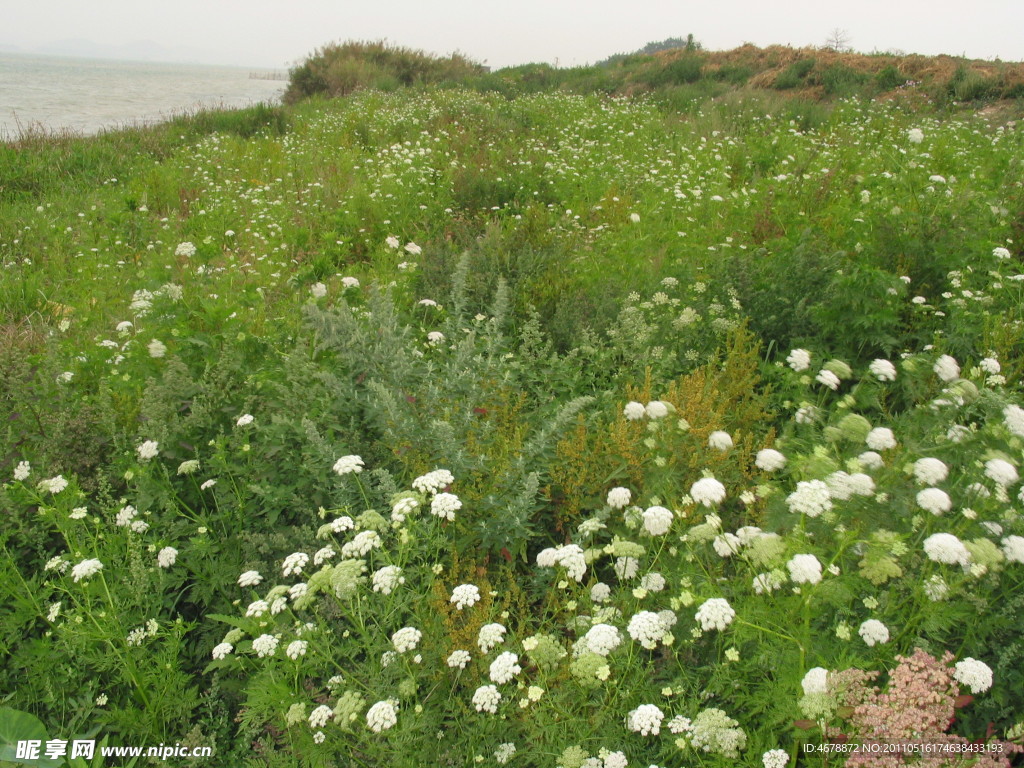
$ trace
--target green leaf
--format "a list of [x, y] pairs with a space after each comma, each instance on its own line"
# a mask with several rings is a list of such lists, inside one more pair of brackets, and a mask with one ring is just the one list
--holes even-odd
[[[32, 714], [8, 708], [0, 708], [0, 760], [20, 765], [53, 766], [54, 761], [42, 757], [48, 736], [46, 728], [42, 722]], [[35, 759], [16, 758], [18, 741], [36, 740], [40, 742], [40, 757]]]

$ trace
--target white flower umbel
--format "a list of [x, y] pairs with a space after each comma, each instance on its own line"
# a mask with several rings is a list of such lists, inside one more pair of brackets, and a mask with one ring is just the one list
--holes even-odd
[[397, 566], [390, 565], [385, 566], [374, 572], [371, 578], [373, 591], [387, 595], [391, 593], [406, 580], [402, 576], [402, 569]]
[[650, 735], [657, 736], [660, 732], [661, 724], [664, 718], [664, 713], [654, 704], [644, 704], [629, 712], [627, 719], [627, 727], [632, 731], [644, 736]]
[[869, 371], [880, 381], [894, 381], [897, 375], [897, 371], [894, 365], [890, 361], [883, 359], [876, 359], [869, 365]]
[[671, 526], [673, 519], [673, 513], [664, 507], [658, 505], [647, 508], [643, 513], [643, 525], [646, 532], [652, 536], [660, 536], [666, 534]]
[[935, 458], [928, 457], [917, 460], [914, 464], [913, 469], [915, 478], [919, 485], [935, 486], [944, 481], [948, 475], [948, 468], [946, 464], [940, 460]]
[[998, 484], [1004, 487], [1008, 487], [1016, 483], [1019, 478], [1016, 468], [1009, 462], [999, 458], [993, 458], [985, 462], [985, 475]]
[[453, 521], [455, 516], [455, 512], [462, 508], [462, 502], [456, 495], [449, 493], [439, 493], [432, 499], [430, 511], [433, 515], [449, 521]]
[[253, 640], [252, 644], [252, 648], [260, 658], [273, 656], [279, 644], [279, 640], [274, 635], [264, 634]]
[[502, 652], [491, 664], [489, 670], [489, 676], [492, 681], [499, 684], [507, 683], [522, 671], [518, 662], [518, 658], [517, 654], [510, 652]]
[[621, 634], [616, 627], [601, 623], [593, 626], [583, 637], [583, 641], [588, 650], [601, 656], [606, 656], [620, 644], [622, 640]]
[[928, 537], [923, 544], [924, 551], [930, 560], [943, 564], [967, 566], [970, 562], [970, 553], [961, 541], [955, 535], [947, 533], [936, 533]]
[[895, 448], [897, 443], [893, 433], [891, 429], [883, 427], [876, 427], [870, 431], [865, 440], [866, 445], [874, 451], [880, 451]]
[[969, 687], [973, 695], [989, 690], [993, 683], [993, 672], [987, 664], [969, 657], [955, 664], [954, 679], [958, 682]]
[[822, 578], [822, 567], [820, 561], [812, 554], [797, 554], [790, 559], [787, 564], [791, 580], [795, 583], [801, 583], [816, 584], [820, 582]]
[[659, 615], [649, 611], [641, 611], [634, 615], [630, 620], [627, 626], [627, 632], [633, 640], [640, 643], [642, 647], [651, 650], [655, 649], [666, 633], [665, 627]]
[[333, 471], [342, 476], [351, 473], [358, 473], [362, 472], [364, 465], [362, 458], [356, 455], [347, 455], [338, 459], [333, 466]]
[[960, 375], [960, 368], [955, 358], [948, 355], [942, 355], [937, 360], [933, 367], [934, 372], [942, 381], [947, 382], [955, 381]]
[[794, 349], [789, 354], [787, 358], [787, 362], [793, 371], [800, 372], [805, 371], [810, 367], [811, 357], [810, 353], [805, 349]]
[[725, 499], [726, 493], [724, 485], [719, 481], [712, 477], [706, 477], [698, 480], [691, 486], [690, 495], [694, 502], [701, 504], [706, 507], [711, 507], [720, 503]]
[[1009, 431], [1019, 437], [1024, 437], [1024, 409], [1016, 405], [1008, 405], [1003, 409], [1004, 424]]
[[858, 631], [864, 642], [869, 646], [873, 646], [877, 644], [884, 644], [888, 642], [890, 637], [889, 631], [885, 624], [875, 619], [868, 619], [862, 623]]
[[648, 403], [645, 409], [647, 416], [651, 419], [658, 419], [667, 416], [669, 412], [668, 406], [663, 402], [659, 400], [655, 400]]
[[300, 574], [309, 560], [308, 554], [301, 552], [296, 552], [287, 556], [283, 562], [282, 571], [283, 576], [295, 575]]
[[137, 446], [137, 451], [140, 461], [147, 461], [157, 456], [158, 454], [158, 443], [155, 441], [148, 440]]
[[638, 402], [632, 401], [627, 403], [623, 410], [623, 414], [627, 420], [634, 421], [644, 418], [647, 414], [645, 406]]
[[421, 631], [412, 627], [405, 627], [395, 632], [391, 637], [392, 643], [396, 651], [400, 653], [404, 653], [416, 648], [422, 637]]
[[1016, 535], [1011, 535], [1002, 539], [1002, 550], [1008, 562], [1024, 563], [1024, 537]]
[[921, 508], [937, 516], [941, 515], [951, 509], [952, 503], [950, 497], [943, 490], [936, 488], [926, 488], [919, 492], [916, 497], [917, 503]]
[[772, 449], [763, 449], [757, 453], [755, 461], [756, 466], [766, 472], [773, 472], [783, 468], [786, 463], [786, 457], [779, 451]]
[[819, 667], [815, 667], [807, 671], [801, 683], [805, 695], [823, 694], [827, 693], [827, 678], [828, 672], [825, 668]]
[[71, 572], [74, 582], [78, 582], [87, 579], [100, 572], [104, 567], [102, 562], [98, 559], [85, 559], [73, 567]]
[[498, 623], [490, 623], [480, 628], [478, 635], [478, 645], [483, 653], [489, 652], [493, 647], [502, 642], [507, 631], [505, 627]]
[[730, 435], [726, 432], [721, 430], [711, 432], [708, 439], [708, 446], [714, 450], [723, 451], [727, 451], [733, 447], [733, 441]]
[[622, 487], [616, 487], [609, 491], [606, 502], [608, 506], [614, 509], [622, 509], [629, 505], [631, 498], [631, 493], [629, 489]]
[[320, 705], [313, 710], [308, 719], [309, 726], [313, 729], [323, 728], [333, 716], [333, 712], [332, 708], [326, 705]]
[[263, 578], [259, 572], [254, 570], [250, 570], [241, 574], [238, 580], [239, 586], [243, 587], [256, 586], [260, 584]]
[[434, 494], [443, 489], [451, 485], [454, 481], [454, 477], [450, 471], [443, 469], [439, 469], [430, 472], [413, 480], [412, 485], [413, 489], [428, 494]]
[[178, 553], [178, 550], [173, 547], [169, 546], [159, 550], [157, 560], [158, 566], [162, 568], [169, 568], [175, 564]]
[[455, 650], [450, 655], [446, 661], [448, 667], [453, 668], [464, 669], [471, 660], [471, 655], [468, 651], [462, 650]]
[[832, 508], [831, 496], [827, 484], [821, 480], [799, 481], [796, 490], [787, 497], [786, 502], [791, 512], [795, 514], [803, 514], [813, 518]]
[[385, 700], [376, 702], [367, 712], [366, 717], [367, 726], [374, 732], [379, 733], [384, 730], [388, 730], [397, 724], [397, 702], [390, 700]]
[[790, 758], [789, 753], [781, 749], [772, 749], [763, 753], [762, 757], [762, 761], [764, 768], [785, 768], [789, 763]]
[[478, 688], [471, 699], [475, 709], [479, 712], [486, 712], [492, 714], [496, 713], [498, 705], [502, 698], [501, 694], [494, 685], [486, 685]]
[[211, 654], [213, 659], [217, 660], [225, 658], [232, 652], [233, 646], [231, 643], [223, 642], [214, 647]]
[[460, 611], [467, 607], [475, 605], [481, 599], [479, 588], [471, 584], [463, 584], [454, 588], [450, 600], [456, 607]]
[[704, 602], [698, 609], [695, 615], [695, 620], [701, 624], [702, 630], [707, 631], [713, 629], [721, 631], [729, 625], [735, 617], [735, 612], [725, 598], [711, 598]]

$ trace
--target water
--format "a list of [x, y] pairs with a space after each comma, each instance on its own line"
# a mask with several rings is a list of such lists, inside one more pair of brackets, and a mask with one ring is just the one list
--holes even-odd
[[93, 134], [105, 129], [155, 122], [202, 107], [239, 107], [267, 101], [277, 103], [286, 84], [282, 80], [250, 79], [250, 69], [199, 65], [97, 60], [0, 53], [0, 139], [17, 137], [22, 129], [39, 126], [49, 131], [70, 130], [85, 134]]

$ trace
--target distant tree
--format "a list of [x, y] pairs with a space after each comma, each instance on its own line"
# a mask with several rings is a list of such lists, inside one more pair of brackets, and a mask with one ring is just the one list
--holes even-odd
[[829, 34], [825, 42], [825, 47], [837, 52], [846, 52], [851, 50], [850, 42], [851, 38], [849, 34], [846, 30], [838, 28], [834, 28]]

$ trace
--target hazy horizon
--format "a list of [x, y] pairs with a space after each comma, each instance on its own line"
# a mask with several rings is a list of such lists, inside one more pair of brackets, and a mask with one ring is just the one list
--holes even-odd
[[647, 43], [690, 34], [707, 49], [723, 51], [749, 42], [758, 45], [823, 46], [833, 29], [844, 30], [850, 48], [863, 53], [894, 50], [927, 55], [946, 54], [978, 59], [1024, 61], [1024, 4], [1017, 0], [976, 0], [965, 23], [964, 14], [942, 14], [923, 0], [863, 0], [859, 5], [815, 0], [798, 0], [772, 5], [744, 0], [722, 0], [713, 7], [687, 8], [677, 1], [639, 0], [627, 10], [608, 2], [522, 0], [518, 5], [489, 6], [472, 0], [439, 0], [427, 6], [408, 0], [385, 0], [365, 6], [345, 7], [329, 0], [223, 0], [214, 3], [182, 0], [172, 6], [143, 6], [127, 0], [107, 0], [96, 6], [63, 0], [40, 4], [0, 0], [0, 8], [15, 36], [0, 34], [0, 51], [25, 54], [282, 69], [300, 61], [321, 45], [344, 40], [381, 40], [442, 55], [458, 52], [494, 68], [539, 61], [562, 66], [582, 65], [643, 47]]

